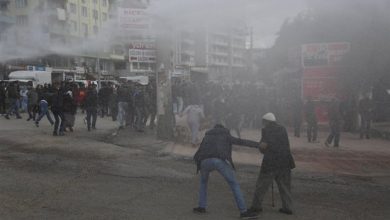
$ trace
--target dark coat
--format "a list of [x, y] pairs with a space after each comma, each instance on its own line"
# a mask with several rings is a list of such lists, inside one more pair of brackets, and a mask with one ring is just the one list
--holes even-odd
[[86, 94], [84, 106], [86, 107], [84, 108], [97, 108], [98, 106], [98, 95], [96, 89], [92, 88], [91, 88], [89, 89], [88, 89]]
[[60, 90], [55, 90], [51, 97], [51, 107], [52, 111], [63, 112], [63, 103], [64, 93], [62, 89], [58, 89]]
[[305, 113], [306, 121], [309, 123], [315, 123], [317, 122], [317, 118], [315, 108], [316, 108], [315, 105], [313, 101], [308, 101], [305, 106]]
[[16, 86], [15, 85], [11, 85], [7, 87], [8, 97], [8, 98], [13, 99], [18, 99], [20, 95], [19, 94]]
[[236, 138], [231, 135], [229, 130], [223, 127], [218, 128], [214, 128], [206, 132], [205, 136], [202, 141], [200, 147], [193, 157], [197, 165], [197, 171], [199, 171], [202, 160], [210, 158], [218, 158], [225, 161], [228, 161], [234, 169], [234, 165], [232, 159], [232, 146], [233, 144], [237, 145], [241, 145], [256, 148], [260, 144], [257, 142]]
[[63, 109], [64, 113], [75, 114], [76, 114], [77, 110], [77, 105], [73, 97], [68, 94], [65, 94], [63, 100]]
[[295, 168], [295, 163], [290, 150], [290, 146], [287, 132], [285, 128], [277, 123], [272, 122], [262, 129], [262, 137], [260, 143], [265, 143], [269, 146], [264, 151], [264, 156], [261, 167], [261, 172], [269, 172], [286, 169], [291, 169]]

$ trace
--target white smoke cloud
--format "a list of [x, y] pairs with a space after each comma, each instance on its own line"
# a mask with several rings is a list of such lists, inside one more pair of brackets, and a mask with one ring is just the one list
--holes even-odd
[[[248, 27], [253, 27], [254, 33], [255, 46], [260, 47], [268, 47], [272, 45], [280, 26], [286, 18], [294, 16], [306, 7], [304, 0], [275, 0], [271, 1], [261, 0], [156, 0], [152, 0], [148, 11], [153, 18], [165, 22], [176, 27], [203, 27], [206, 23], [210, 27], [217, 27], [227, 25], [237, 21], [243, 26], [242, 28], [248, 30]], [[62, 42], [50, 43], [50, 36], [42, 30], [41, 15], [30, 14], [30, 18], [31, 22], [28, 27], [22, 28], [15, 26], [9, 28], [6, 32], [8, 36], [8, 40], [4, 41], [0, 41], [0, 61], [21, 58], [28, 58], [53, 54], [67, 54], [72, 55], [79, 54], [86, 51], [91, 53], [108, 48], [115, 41], [118, 34], [116, 19], [106, 23], [97, 36], [75, 43], [69, 45]], [[155, 31], [160, 31], [158, 26], [154, 26]], [[113, 10], [113, 15], [117, 12]], [[116, 7], [111, 7], [115, 10]]]

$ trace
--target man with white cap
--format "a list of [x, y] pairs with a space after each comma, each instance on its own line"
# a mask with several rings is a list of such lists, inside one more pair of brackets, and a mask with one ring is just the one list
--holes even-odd
[[264, 127], [262, 130], [262, 136], [260, 142], [260, 150], [264, 155], [259, 176], [257, 180], [255, 191], [251, 208], [247, 211], [258, 213], [262, 211], [262, 203], [265, 194], [274, 180], [277, 183], [282, 202], [282, 207], [279, 211], [285, 214], [292, 214], [291, 183], [291, 169], [295, 168], [295, 163], [291, 153], [287, 131], [284, 127], [276, 123], [276, 116], [272, 113], [267, 113], [262, 118]]

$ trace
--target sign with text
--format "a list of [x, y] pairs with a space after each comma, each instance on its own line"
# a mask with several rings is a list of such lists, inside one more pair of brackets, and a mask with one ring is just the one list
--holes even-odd
[[155, 42], [151, 41], [138, 41], [130, 43], [129, 54], [129, 62], [136, 62], [151, 63], [155, 63], [156, 61], [156, 57]]
[[328, 43], [308, 44], [302, 45], [302, 66], [303, 70], [302, 79], [302, 95], [304, 99], [310, 97], [322, 104], [318, 106], [316, 110], [319, 123], [320, 122], [327, 122], [328, 119], [326, 114], [328, 102], [334, 98], [338, 98], [340, 100], [344, 99], [343, 87], [337, 75], [342, 72], [344, 64], [343, 59], [350, 50], [350, 43], [344, 42], [336, 42], [334, 43]]
[[150, 18], [145, 9], [133, 8], [119, 8], [118, 11], [118, 20], [120, 29], [123, 31], [142, 30], [149, 29], [150, 25]]
[[333, 66], [337, 66], [342, 64], [343, 59], [350, 49], [350, 43], [344, 42], [337, 42], [335, 43], [328, 43], [308, 44], [302, 45], [302, 65], [305, 69], [305, 67], [314, 67]]

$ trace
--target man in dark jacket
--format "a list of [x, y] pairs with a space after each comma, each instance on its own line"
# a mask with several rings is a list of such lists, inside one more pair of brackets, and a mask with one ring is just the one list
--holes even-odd
[[51, 98], [51, 110], [55, 119], [54, 127], [53, 136], [59, 136], [57, 135], [63, 136], [64, 134], [65, 123], [64, 122], [65, 119], [63, 111], [63, 99], [64, 93], [63, 89], [58, 82], [53, 85], [54, 89], [53, 90], [53, 94]]
[[112, 93], [112, 87], [106, 85], [102, 85], [104, 86], [99, 90], [98, 94], [101, 110], [101, 117], [103, 118], [104, 116], [109, 114], [109, 99]]
[[290, 150], [290, 146], [287, 132], [284, 127], [276, 123], [276, 119], [273, 113], [268, 113], [263, 116], [263, 123], [264, 127], [262, 130], [262, 137], [260, 143], [260, 150], [264, 155], [259, 176], [257, 180], [256, 187], [251, 207], [248, 211], [257, 213], [262, 211], [262, 203], [265, 194], [268, 190], [269, 187], [275, 179], [278, 187], [282, 202], [282, 207], [279, 211], [286, 214], [292, 214], [291, 183], [291, 169], [295, 168], [295, 163]]
[[366, 95], [364, 98], [359, 101], [359, 105], [360, 123], [360, 139], [363, 139], [365, 136], [368, 140], [370, 137], [371, 117], [371, 116], [373, 108], [371, 99], [370, 99], [369, 95]]
[[233, 171], [234, 167], [232, 159], [232, 146], [233, 144], [251, 147], [258, 147], [258, 143], [252, 141], [240, 139], [232, 137], [228, 129], [223, 127], [222, 125], [217, 124], [214, 128], [206, 132], [205, 136], [199, 148], [194, 157], [194, 159], [197, 165], [197, 170], [201, 172], [200, 188], [199, 193], [199, 200], [198, 207], [192, 210], [196, 213], [205, 213], [207, 205], [207, 185], [210, 172], [215, 170], [223, 176], [230, 186], [235, 198], [236, 203], [240, 211], [240, 217], [245, 219], [257, 217], [257, 214], [248, 212], [246, 206], [245, 201], [241, 192], [239, 184], [236, 179]]
[[0, 82], [0, 114], [4, 114], [6, 110], [6, 91], [5, 86], [3, 82]]
[[339, 147], [340, 138], [341, 134], [341, 130], [342, 116], [340, 107], [339, 102], [335, 99], [334, 98], [330, 104], [328, 111], [328, 116], [330, 131], [330, 133], [325, 143], [325, 144], [328, 148], [329, 146], [333, 141], [333, 146], [335, 147]]
[[[97, 114], [98, 102], [98, 96], [96, 88], [96, 84], [92, 84], [88, 89], [86, 93], [85, 102], [85, 106], [87, 113], [87, 123], [88, 131], [90, 131], [92, 125], [92, 129], [96, 129]], [[92, 118], [92, 122], [91, 120]]]
[[7, 88], [9, 105], [9, 109], [6, 114], [5, 117], [6, 119], [10, 119], [9, 116], [11, 113], [15, 113], [17, 119], [21, 119], [22, 118], [19, 113], [18, 100], [20, 97], [20, 95], [17, 88], [18, 86], [16, 83], [12, 82]]
[[29, 116], [27, 120], [28, 121], [30, 121], [32, 118], [35, 122], [36, 117], [35, 117], [37, 112], [38, 106], [38, 94], [36, 90], [31, 86], [29, 86], [28, 89], [28, 94], [27, 92], [28, 100], [28, 112]]
[[317, 121], [316, 110], [315, 112], [316, 107], [314, 102], [311, 97], [309, 97], [305, 107], [305, 116], [307, 124], [307, 134], [308, 142], [317, 142], [317, 132], [318, 126]]

